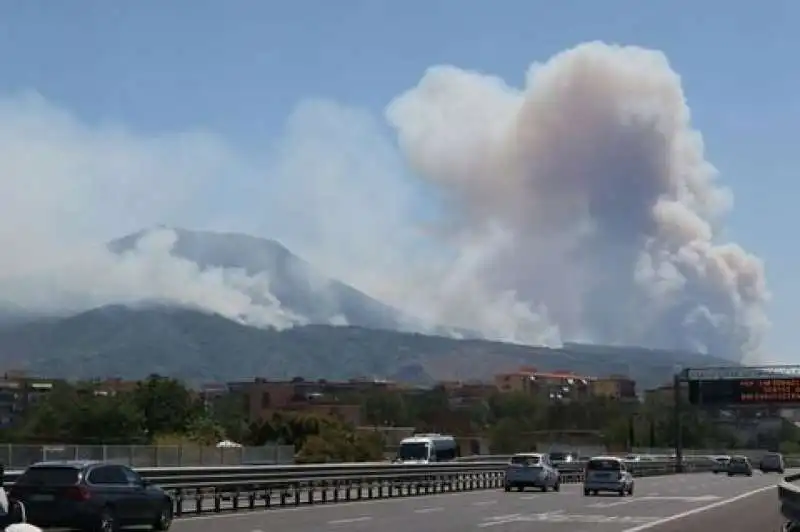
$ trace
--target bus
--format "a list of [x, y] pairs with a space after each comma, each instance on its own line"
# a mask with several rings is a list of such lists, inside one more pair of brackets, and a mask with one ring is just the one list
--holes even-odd
[[425, 464], [429, 463], [450, 461], [459, 457], [459, 447], [454, 437], [446, 435], [436, 434], [416, 434], [411, 437], [404, 438], [400, 443], [397, 455], [396, 462], [403, 463], [420, 463]]

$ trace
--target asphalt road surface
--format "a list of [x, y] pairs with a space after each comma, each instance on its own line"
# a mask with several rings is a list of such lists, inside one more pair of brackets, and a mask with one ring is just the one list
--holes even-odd
[[756, 472], [753, 477], [730, 477], [707, 473], [636, 479], [635, 496], [622, 498], [615, 495], [584, 497], [580, 484], [564, 484], [559, 493], [530, 491], [505, 493], [501, 490], [486, 490], [460, 493], [271, 510], [213, 516], [191, 517], [178, 520], [172, 526], [176, 532], [263, 532], [275, 530], [298, 532], [341, 531], [388, 532], [462, 532], [469, 530], [488, 532], [528, 532], [533, 529], [539, 532], [640, 532], [706, 532], [713, 530], [728, 532], [770, 532], [779, 530], [782, 523], [778, 510], [776, 486], [780, 479], [779, 475]]

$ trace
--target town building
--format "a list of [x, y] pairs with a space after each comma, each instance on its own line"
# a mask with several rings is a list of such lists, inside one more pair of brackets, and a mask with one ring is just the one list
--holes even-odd
[[0, 426], [9, 426], [18, 421], [25, 411], [34, 405], [51, 391], [58, 380], [40, 378], [27, 375], [23, 372], [6, 372], [0, 378]]
[[501, 392], [517, 392], [535, 395], [549, 401], [568, 401], [586, 399], [590, 394], [590, 383], [593, 379], [592, 377], [580, 376], [568, 371], [542, 372], [533, 367], [522, 367], [518, 371], [498, 374], [494, 377], [495, 388]]
[[627, 376], [617, 375], [611, 375], [613, 376], [596, 378], [590, 381], [590, 391], [592, 396], [618, 400], [638, 400], [635, 381]]
[[387, 391], [400, 389], [396, 383], [384, 380], [360, 378], [351, 379], [347, 381], [307, 380], [300, 377], [287, 381], [272, 381], [260, 378], [247, 382], [228, 383], [229, 392], [242, 394], [244, 407], [249, 421], [266, 420], [279, 411], [290, 411], [337, 417], [350, 424], [357, 426], [361, 425], [362, 415], [361, 396], [370, 391]]

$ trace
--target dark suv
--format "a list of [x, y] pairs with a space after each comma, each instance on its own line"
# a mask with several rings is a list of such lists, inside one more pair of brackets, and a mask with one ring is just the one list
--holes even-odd
[[173, 500], [164, 490], [151, 484], [130, 468], [117, 464], [89, 461], [60, 461], [37, 463], [29, 467], [16, 481], [10, 489], [10, 496], [24, 504], [27, 522], [42, 527], [79, 529], [88, 532], [116, 532], [120, 527], [150, 525], [154, 530], [163, 531], [170, 527], [173, 515]]

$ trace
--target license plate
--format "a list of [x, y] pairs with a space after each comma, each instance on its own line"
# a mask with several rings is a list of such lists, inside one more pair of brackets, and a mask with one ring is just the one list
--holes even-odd
[[55, 499], [54, 495], [50, 494], [33, 494], [28, 498], [32, 501], [35, 502], [43, 502], [52, 501]]

